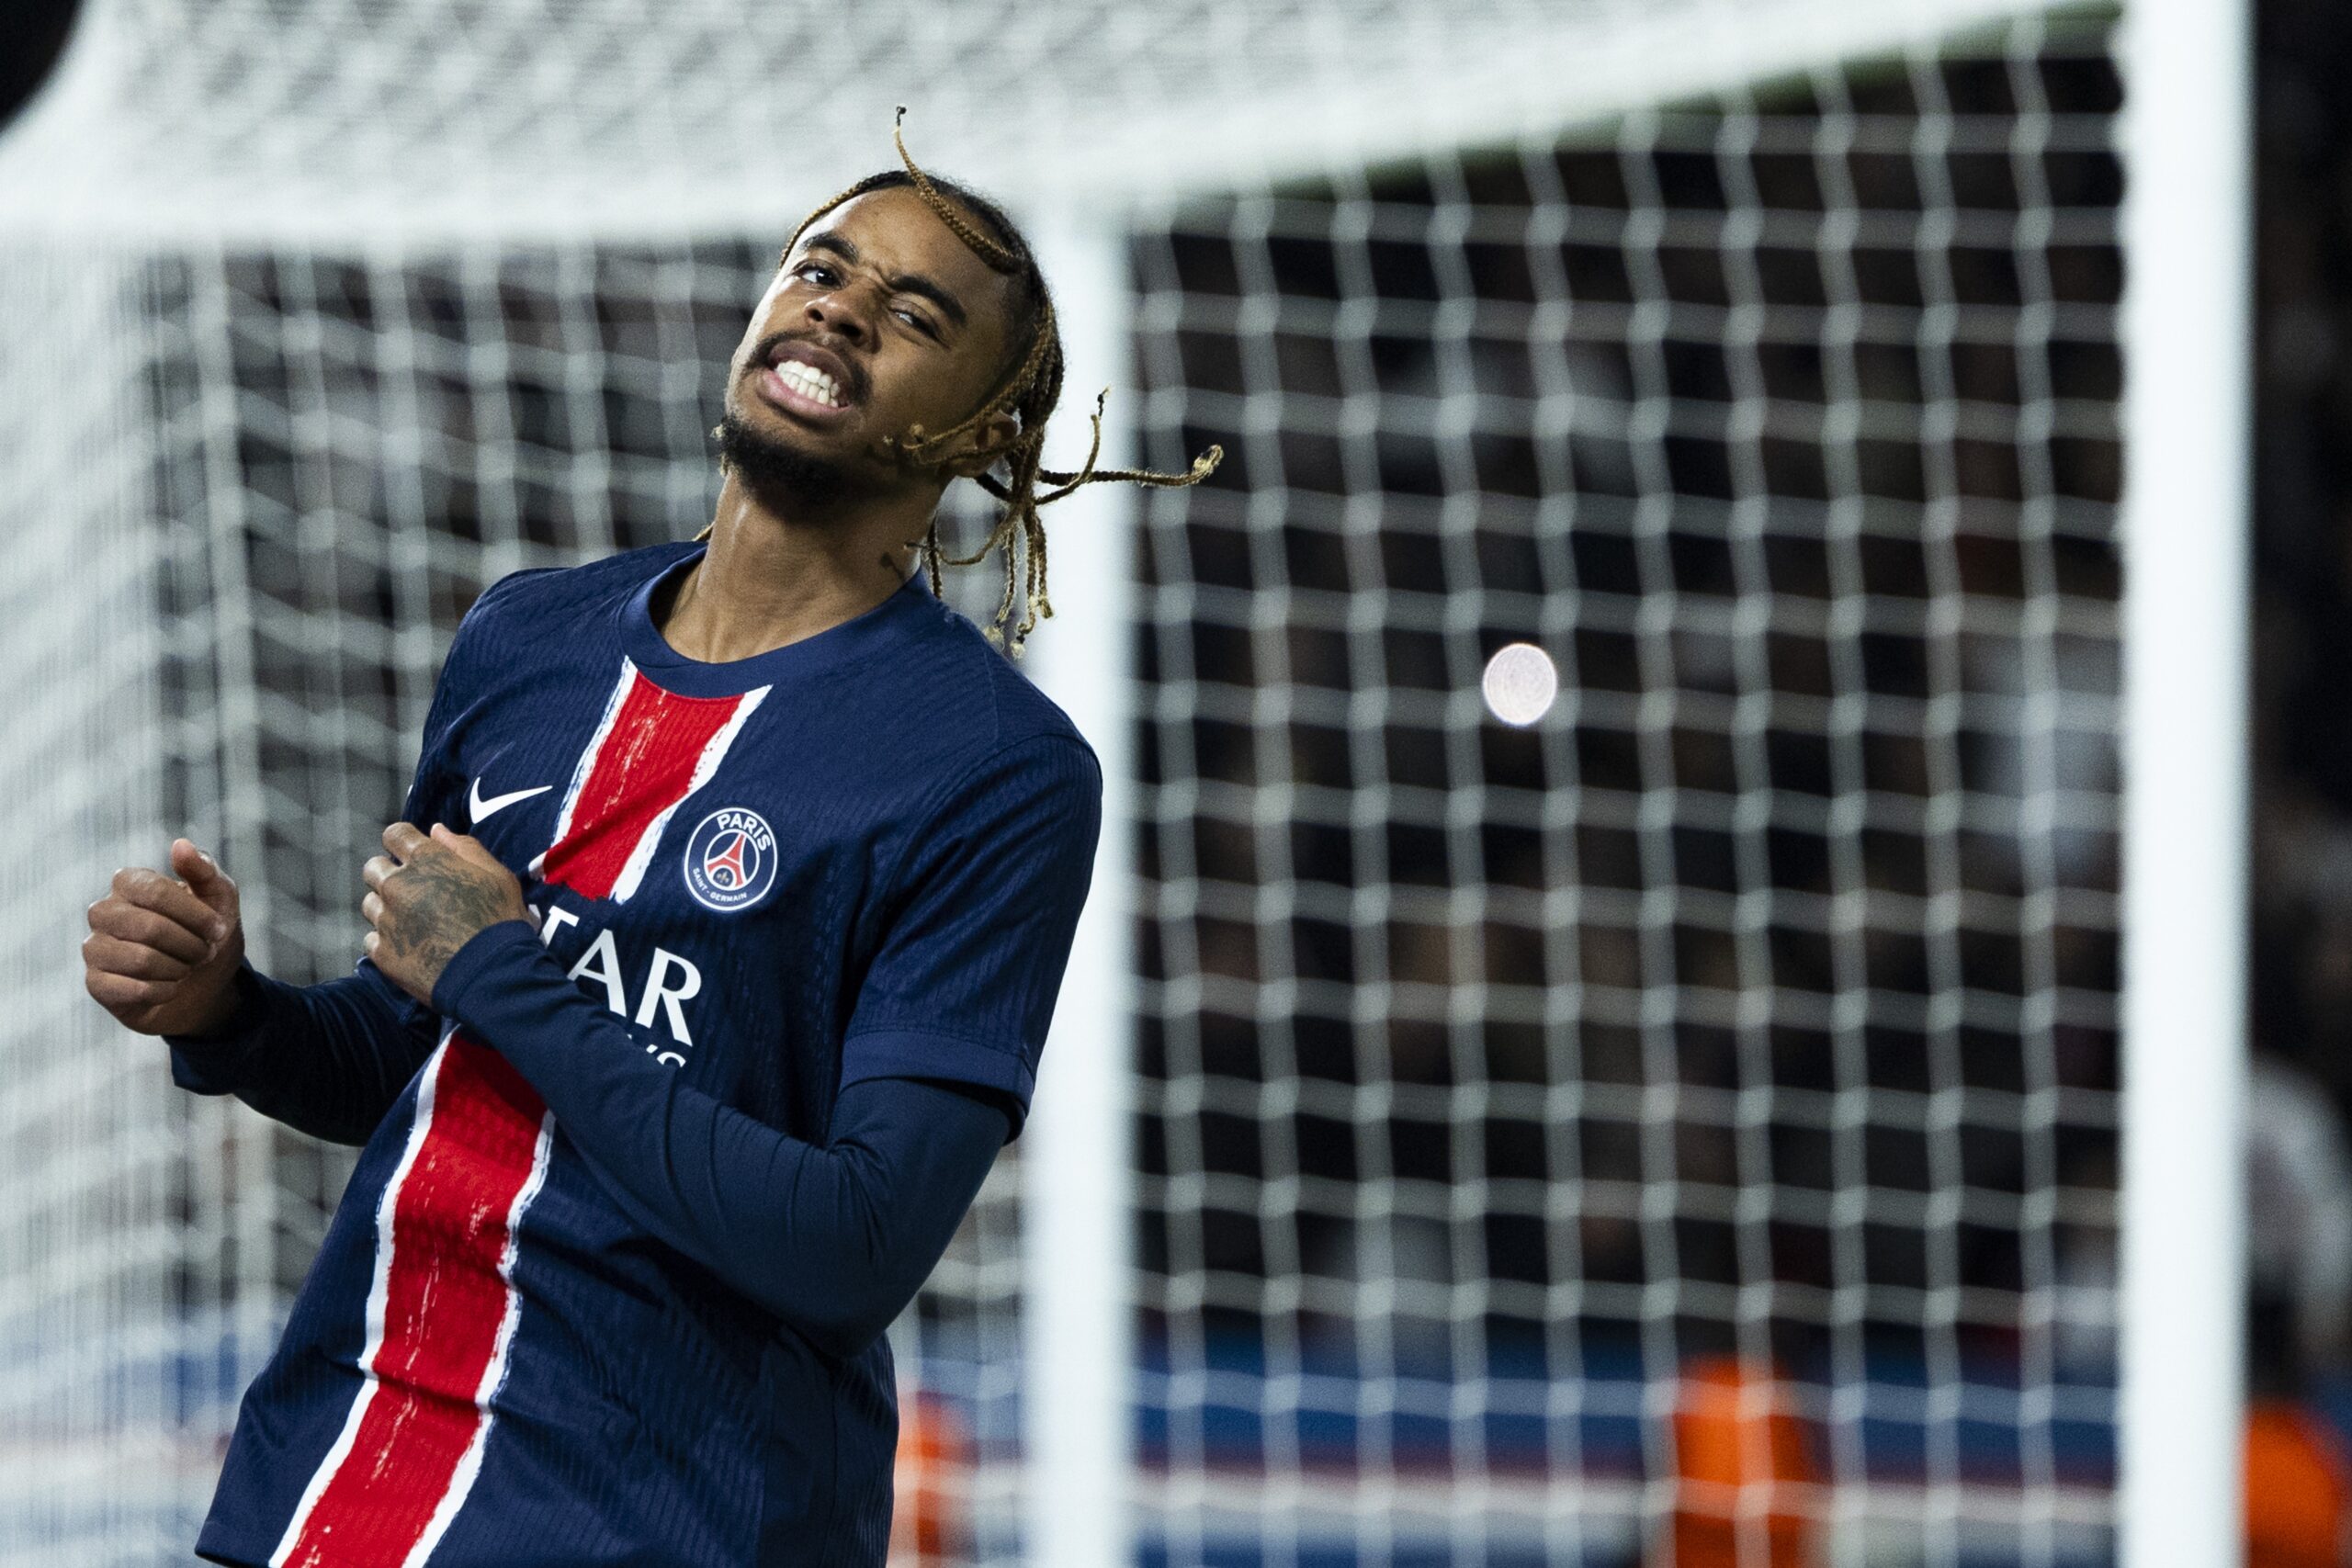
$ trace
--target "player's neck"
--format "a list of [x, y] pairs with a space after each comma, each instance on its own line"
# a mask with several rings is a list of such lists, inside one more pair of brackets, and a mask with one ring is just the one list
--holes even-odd
[[707, 662], [725, 662], [756, 656], [823, 632], [876, 606], [902, 585], [912, 566], [906, 541], [920, 536], [937, 497], [895, 495], [830, 513], [820, 521], [796, 520], [730, 475], [722, 487], [707, 552], [679, 584], [665, 615], [655, 605], [658, 626], [668, 645], [684, 657]]

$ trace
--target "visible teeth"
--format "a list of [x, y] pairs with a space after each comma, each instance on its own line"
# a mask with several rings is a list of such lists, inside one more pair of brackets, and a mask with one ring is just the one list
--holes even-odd
[[831, 407], [841, 407], [842, 400], [837, 385], [826, 372], [798, 361], [785, 360], [775, 366], [776, 372], [788, 387], [804, 396]]

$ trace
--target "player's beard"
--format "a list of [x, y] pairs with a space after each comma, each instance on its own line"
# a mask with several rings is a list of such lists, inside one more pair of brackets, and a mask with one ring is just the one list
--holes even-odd
[[756, 493], [789, 506], [797, 513], [821, 512], [840, 501], [848, 489], [849, 476], [842, 465], [801, 450], [782, 440], [754, 429], [732, 410], [726, 412], [717, 433], [722, 462]]

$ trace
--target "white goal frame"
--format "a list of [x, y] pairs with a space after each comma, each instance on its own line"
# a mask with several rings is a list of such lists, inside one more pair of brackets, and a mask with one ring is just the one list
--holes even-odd
[[2119, 1562], [2126, 1568], [2205, 1563], [2232, 1568], [2243, 1559], [2242, 1493], [2246, 954], [2248, 897], [2250, 386], [2251, 7], [2241, 0], [2142, 0], [2124, 15], [2125, 133], [2131, 159], [2122, 229], [2128, 263], [2122, 335], [2127, 347], [2124, 592], [2122, 1104]]
[[[172, 154], [198, 88], [138, 70], [141, 23], [201, 15], [209, 0], [91, 0], [57, 83], [0, 141], [0, 266], [18, 243], [121, 260], [150, 247], [382, 246], [555, 235], [628, 241], [769, 231], [886, 154], [889, 105], [929, 100], [930, 124], [973, 123], [972, 161], [1011, 199], [1056, 286], [1071, 374], [1051, 462], [1069, 462], [1095, 389], [1113, 388], [1103, 461], [1121, 462], [1132, 397], [1127, 236], [1186, 197], [1453, 147], [1507, 142], [1604, 122], [1645, 105], [1721, 92], [2065, 7], [2066, 0], [1499, 0], [1448, 35], [1450, 6], [1304, 0], [1292, 8], [1332, 28], [1374, 11], [1399, 37], [1329, 57], [1312, 26], [1299, 58], [1206, 43], [1182, 95], [1133, 103], [1098, 84], [1045, 83], [1035, 103], [948, 70], [952, 30], [841, 94], [826, 115], [855, 137], [814, 146], [793, 190], [721, 172], [696, 183], [668, 178], [660, 128], [646, 156], [605, 171], [582, 154], [579, 177], [499, 189], [496, 153], [424, 108], [397, 134], [447, 138], [447, 181], [403, 187], [416, 204], [389, 218], [350, 159], [384, 155], [384, 140], [321, 158], [198, 172]], [[2122, 1568], [2230, 1568], [2239, 1558], [2247, 782], [2250, 46], [2246, 0], [2118, 0], [2124, 14], [2126, 460], [2124, 627], [2120, 1481], [2116, 1495]], [[1032, 671], [1092, 739], [1106, 775], [1102, 840], [1021, 1159], [1023, 1264], [1024, 1538], [1038, 1568], [1099, 1568], [1128, 1559], [1148, 1495], [1133, 1459], [1135, 1028], [1132, 546], [1123, 495], [1083, 491], [1054, 511], [1056, 581], [1076, 586], [1035, 645]], [[72, 924], [90, 860], [163, 829], [144, 796], [70, 865], [25, 881], [24, 919]], [[90, 130], [152, 79], [156, 123], [99, 144]], [[1442, 94], [1408, 93], [1414, 51], [1442, 48], [1467, 62]], [[125, 525], [108, 571], [151, 571]], [[1772, 29], [1720, 26], [1724, 17], [1769, 10]], [[58, 283], [96, 318], [118, 305]], [[153, 757], [115, 769], [147, 788]], [[359, 81], [385, 62], [355, 46]]]

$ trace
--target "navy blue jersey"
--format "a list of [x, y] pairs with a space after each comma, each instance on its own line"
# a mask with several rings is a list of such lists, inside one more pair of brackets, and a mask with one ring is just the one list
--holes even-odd
[[1018, 1129], [1091, 870], [1101, 802], [1096, 761], [1066, 717], [965, 622], [913, 581], [867, 614], [782, 649], [725, 665], [684, 660], [663, 642], [649, 608], [659, 587], [702, 552], [681, 544], [502, 581], [469, 613], [442, 672], [406, 817], [473, 833], [521, 878], [540, 925], [492, 927], [453, 958], [427, 1010], [361, 970], [403, 1013], [421, 1059], [371, 1134], [273, 1359], [248, 1393], [198, 1551], [224, 1562], [346, 1568], [401, 1565], [881, 1563], [896, 1432], [890, 1356], [871, 1325], [845, 1337], [786, 1317], [739, 1286], [723, 1226], [677, 1219], [705, 1173], [643, 1169], [674, 1160], [672, 1124], [822, 1145], [843, 1091], [873, 1079], [941, 1080], [1000, 1102]]

